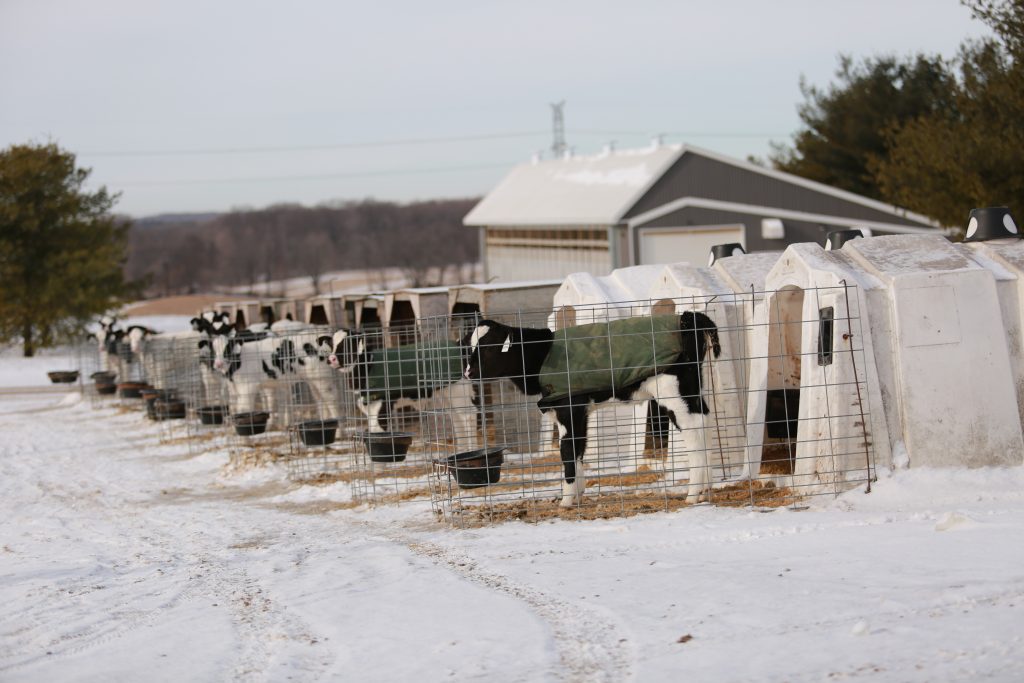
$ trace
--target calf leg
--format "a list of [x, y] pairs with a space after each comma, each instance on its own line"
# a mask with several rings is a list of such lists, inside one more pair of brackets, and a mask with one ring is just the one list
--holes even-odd
[[585, 488], [585, 478], [583, 466], [583, 459], [587, 442], [587, 406], [569, 406], [569, 407], [555, 409], [555, 418], [560, 438], [560, 453], [564, 471], [564, 478], [560, 506], [566, 508], [575, 506], [581, 502]]
[[358, 403], [360, 410], [368, 417], [368, 429], [370, 433], [380, 433], [385, 431], [386, 425], [390, 411], [389, 407], [384, 400], [375, 400], [367, 402], [366, 399], [361, 397]]
[[[670, 439], [670, 467], [674, 473], [680, 465], [680, 455], [685, 449], [684, 438], [692, 438], [694, 447], [689, 456], [687, 498], [694, 502], [700, 502], [709, 486], [709, 477], [706, 442], [703, 428], [704, 414], [708, 410], [699, 397], [694, 400], [685, 399], [679, 395], [679, 383], [676, 377], [665, 374], [652, 378], [653, 385], [645, 387], [661, 407], [669, 411], [669, 417], [675, 429], [674, 438]], [[690, 428], [687, 432], [684, 427]]]

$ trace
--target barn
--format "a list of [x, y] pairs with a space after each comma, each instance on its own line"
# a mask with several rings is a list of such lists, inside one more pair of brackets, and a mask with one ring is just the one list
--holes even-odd
[[861, 227], [876, 235], [934, 233], [939, 226], [926, 217], [835, 188], [688, 145], [653, 145], [645, 148], [519, 164], [464, 217], [464, 225], [478, 230], [486, 280], [502, 281], [563, 276], [578, 272], [606, 275], [618, 267], [683, 262], [704, 264], [711, 245], [732, 242], [741, 243], [748, 252], [783, 249], [791, 243], [810, 242], [824, 243], [828, 231]]

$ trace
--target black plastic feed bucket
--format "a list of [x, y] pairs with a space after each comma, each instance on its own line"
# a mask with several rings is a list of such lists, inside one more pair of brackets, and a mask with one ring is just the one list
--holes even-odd
[[73, 383], [77, 381], [79, 373], [76, 369], [75, 371], [52, 371], [47, 373], [48, 377], [52, 383], [57, 384]]
[[103, 382], [97, 381], [95, 385], [98, 394], [105, 395], [112, 395], [116, 393], [117, 389], [117, 385], [112, 382]]
[[241, 436], [252, 436], [265, 433], [270, 414], [264, 411], [256, 411], [254, 412], [239, 413], [232, 416], [232, 421], [234, 425], [236, 433]]
[[224, 423], [225, 416], [227, 415], [227, 407], [223, 405], [214, 405], [197, 408], [197, 412], [202, 425], [220, 425]]
[[157, 398], [154, 403], [155, 416], [157, 420], [182, 419], [186, 418], [186, 405], [184, 401], [176, 398]]
[[505, 447], [494, 447], [465, 452], [448, 457], [445, 462], [448, 471], [455, 479], [460, 488], [469, 489], [481, 487], [497, 483], [500, 479], [503, 454]]
[[336, 438], [339, 421], [335, 419], [330, 419], [326, 420], [315, 420], [303, 422], [295, 425], [295, 429], [299, 432], [302, 443], [307, 446], [319, 446], [328, 445], [334, 442]]
[[371, 461], [376, 462], [400, 462], [405, 460], [407, 452], [412, 442], [413, 434], [406, 432], [363, 432], [361, 436]]
[[142, 391], [151, 387], [147, 384], [138, 382], [125, 382], [117, 385], [120, 397], [123, 398], [140, 399], [142, 396]]
[[176, 390], [161, 390], [149, 388], [141, 391], [141, 397], [144, 401], [146, 405], [146, 409], [147, 417], [151, 419], [160, 419], [157, 414], [156, 403], [159, 400], [168, 400], [176, 398]]

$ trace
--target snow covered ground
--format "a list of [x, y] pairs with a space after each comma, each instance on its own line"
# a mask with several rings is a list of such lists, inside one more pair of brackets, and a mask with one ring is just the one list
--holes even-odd
[[[229, 469], [226, 450], [190, 451], [186, 442], [162, 440], [161, 427], [109, 405], [96, 409], [76, 394], [13, 393], [4, 388], [0, 400], [0, 681], [356, 680], [625, 681], [1024, 680], [1024, 469], [914, 470], [882, 475], [870, 496], [855, 490], [835, 499], [812, 501], [810, 510], [765, 512], [707, 507], [607, 521], [512, 524], [468, 530], [452, 530], [433, 521], [427, 503], [352, 509], [346, 483], [322, 487], [291, 485], [280, 468]], [[14, 359], [0, 358], [0, 388], [25, 376]]]

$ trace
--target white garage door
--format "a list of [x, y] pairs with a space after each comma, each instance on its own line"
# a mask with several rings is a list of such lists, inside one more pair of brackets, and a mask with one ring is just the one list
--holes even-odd
[[744, 227], [741, 223], [736, 225], [692, 226], [673, 228], [638, 228], [638, 264], [658, 264], [688, 262], [693, 265], [702, 266], [707, 264], [711, 246], [718, 244], [736, 242], [745, 245]]

